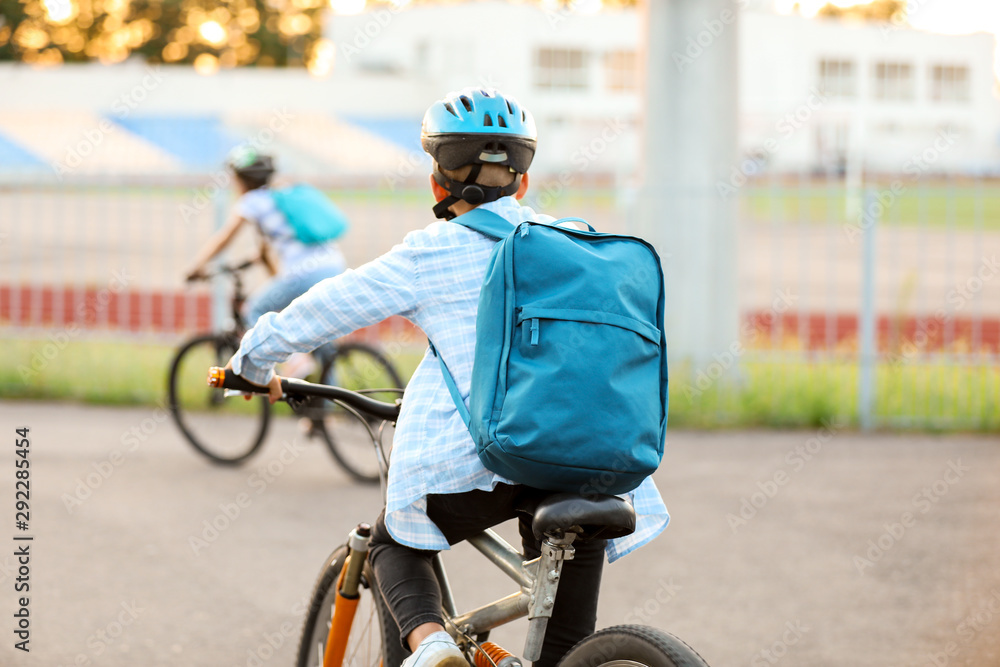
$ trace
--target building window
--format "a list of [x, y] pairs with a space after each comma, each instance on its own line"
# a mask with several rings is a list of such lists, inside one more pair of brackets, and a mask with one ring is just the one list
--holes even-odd
[[541, 48], [535, 52], [535, 83], [538, 88], [553, 90], [585, 90], [587, 86], [587, 53], [579, 49], [567, 49]]
[[604, 53], [604, 65], [605, 83], [608, 90], [619, 92], [632, 92], [638, 90], [638, 83], [637, 60], [635, 51], [618, 50]]
[[820, 60], [819, 65], [819, 89], [825, 95], [836, 98], [853, 98], [856, 93], [856, 84], [854, 63], [846, 60]]
[[914, 85], [913, 68], [909, 64], [893, 62], [877, 62], [874, 68], [874, 96], [876, 100], [893, 101], [908, 101], [914, 99]]
[[930, 74], [930, 96], [933, 101], [948, 102], [967, 102], [970, 98], [970, 80], [968, 66], [954, 66], [936, 65], [931, 67]]

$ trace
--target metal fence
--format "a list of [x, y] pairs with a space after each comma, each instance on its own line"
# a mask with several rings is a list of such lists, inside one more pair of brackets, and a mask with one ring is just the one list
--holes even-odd
[[[989, 180], [873, 178], [862, 188], [851, 188], [837, 176], [794, 175], [749, 181], [738, 189], [738, 295], [741, 323], [739, 340], [701, 368], [677, 363], [672, 377], [672, 404], [695, 424], [726, 424], [756, 411], [769, 412], [779, 424], [783, 410], [815, 412], [815, 420], [844, 420], [867, 426], [925, 426], [952, 428], [998, 428], [1000, 361], [1000, 186]], [[106, 339], [172, 344], [188, 333], [217, 325], [222, 286], [184, 286], [182, 277], [194, 254], [225, 217], [231, 194], [208, 177], [151, 180], [95, 177], [64, 180], [6, 178], [0, 185], [0, 337], [44, 339], [68, 330], [80, 340]], [[391, 248], [406, 232], [429, 224], [431, 199], [421, 179], [318, 182], [348, 214], [353, 228], [341, 243], [350, 264], [355, 266]], [[633, 197], [626, 186], [601, 181], [564, 183], [543, 177], [533, 182], [529, 204], [556, 215], [581, 215], [606, 232], [633, 230]], [[421, 337], [407, 322], [395, 321], [367, 333], [420, 347]], [[231, 252], [234, 258], [252, 254], [256, 240], [246, 232]]]

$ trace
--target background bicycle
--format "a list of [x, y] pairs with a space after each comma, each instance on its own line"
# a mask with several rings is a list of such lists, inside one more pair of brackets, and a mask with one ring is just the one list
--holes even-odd
[[[241, 264], [221, 267], [207, 277], [224, 276], [232, 280], [230, 325], [222, 331], [200, 334], [181, 344], [170, 366], [168, 382], [168, 402], [173, 419], [189, 442], [212, 462], [225, 465], [242, 464], [262, 446], [273, 418], [298, 419], [300, 427], [310, 439], [320, 439], [347, 473], [359, 481], [373, 482], [378, 480], [378, 469], [364, 433], [365, 427], [361, 417], [343, 408], [320, 402], [305, 402], [291, 406], [282, 404], [272, 407], [264, 397], [248, 402], [223, 399], [220, 393], [206, 388], [204, 380], [204, 368], [224, 365], [236, 351], [245, 329], [241, 323], [241, 309], [246, 297], [241, 274], [253, 265], [253, 260]], [[354, 390], [398, 389], [405, 383], [393, 365], [380, 351], [369, 345], [357, 342], [340, 342], [319, 356], [311, 377], [337, 383]], [[374, 391], [373, 396], [390, 401], [395, 394], [391, 391]]]
[[[516, 667], [538, 659], [564, 561], [573, 558], [575, 540], [620, 537], [631, 533], [635, 527], [635, 512], [630, 504], [614, 496], [599, 495], [587, 498], [573, 494], [555, 493], [542, 500], [534, 512], [532, 528], [536, 536], [544, 536], [539, 557], [529, 561], [491, 529], [468, 540], [489, 562], [520, 586], [516, 593], [461, 614], [439, 554], [433, 562], [441, 590], [445, 624], [474, 667]], [[400, 642], [399, 631], [379, 591], [376, 576], [367, 559], [371, 525], [362, 522], [349, 534], [347, 543], [334, 550], [323, 565], [308, 606], [296, 663], [298, 667], [398, 666], [407, 656]], [[707, 663], [685, 642], [662, 630], [642, 625], [626, 624], [600, 630], [579, 642], [560, 662], [567, 667], [707, 667]], [[304, 397], [328, 399], [369, 416], [367, 432], [382, 475], [389, 466], [382, 445], [382, 428], [375, 423], [395, 423], [401, 402], [387, 403], [342, 388], [290, 379], [281, 382], [288, 401]], [[491, 630], [527, 615], [529, 628], [522, 659], [487, 640]], [[209, 385], [250, 392], [261, 389], [220, 368], [210, 369]]]

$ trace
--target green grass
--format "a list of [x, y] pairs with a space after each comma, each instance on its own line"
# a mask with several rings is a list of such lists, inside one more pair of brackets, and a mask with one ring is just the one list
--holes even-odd
[[[994, 230], [1000, 229], [1000, 187], [993, 184], [962, 184], [953, 186], [925, 185], [899, 177], [895, 194], [891, 190], [893, 181], [870, 184], [877, 197], [881, 196], [886, 210], [880, 219], [891, 225], [914, 226], [926, 225], [931, 228], [977, 229]], [[847, 222], [857, 222], [858, 217], [847, 218], [846, 189], [839, 184], [831, 187], [809, 183], [800, 187], [781, 185], [772, 188], [765, 186], [748, 186], [740, 193], [743, 198], [741, 209], [745, 218], [758, 223], [774, 223], [843, 224]]]
[[[3, 353], [0, 357], [0, 398], [66, 400], [113, 405], [151, 405], [165, 399], [169, 367], [177, 346], [163, 343], [104, 342], [88, 340], [71, 341], [63, 347], [47, 339], [39, 341], [18, 339], [2, 339]], [[418, 353], [402, 353], [392, 360], [406, 379], [410, 376], [421, 358]]]
[[[806, 362], [798, 360], [789, 352], [790, 363], [774, 363], [755, 360], [750, 352], [735, 377], [712, 381], [678, 364], [671, 369], [670, 427], [715, 428], [757, 427], [816, 428], [833, 422], [849, 428], [858, 426], [858, 365], [851, 361]], [[59, 400], [116, 405], [152, 405], [164, 400], [168, 367], [174, 351], [173, 345], [161, 344], [72, 341], [62, 349], [47, 341], [4, 339], [0, 367], [0, 398]], [[879, 425], [930, 430], [969, 430], [1000, 431], [1000, 411], [995, 408], [1000, 396], [1000, 368], [988, 366], [954, 366], [909, 363], [903, 366], [879, 366], [876, 387], [876, 419]], [[393, 360], [405, 377], [410, 376], [423, 355], [418, 350], [400, 353]]]
[[[670, 391], [670, 425], [675, 426], [705, 428], [760, 426], [779, 428], [815, 428], [832, 422], [855, 429], [860, 421], [858, 408], [859, 368], [855, 361], [840, 361], [771, 363], [747, 359], [734, 377], [713, 381], [684, 367], [673, 368]], [[874, 419], [878, 425], [906, 429], [1000, 431], [1000, 412], [995, 408], [1000, 392], [1000, 368], [988, 366], [965, 366], [925, 363], [903, 365], [879, 364], [876, 373]]]

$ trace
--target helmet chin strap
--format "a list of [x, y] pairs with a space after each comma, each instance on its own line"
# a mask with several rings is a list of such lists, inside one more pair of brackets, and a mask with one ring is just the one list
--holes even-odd
[[495, 201], [502, 197], [516, 194], [520, 184], [516, 176], [512, 182], [506, 186], [496, 187], [485, 186], [475, 183], [481, 170], [482, 164], [473, 164], [469, 174], [464, 181], [457, 181], [446, 176], [438, 170], [433, 171], [433, 178], [449, 195], [434, 206], [433, 211], [437, 218], [448, 220], [455, 218], [456, 214], [450, 210], [451, 206], [459, 201], [464, 201], [474, 206], [484, 203]]

